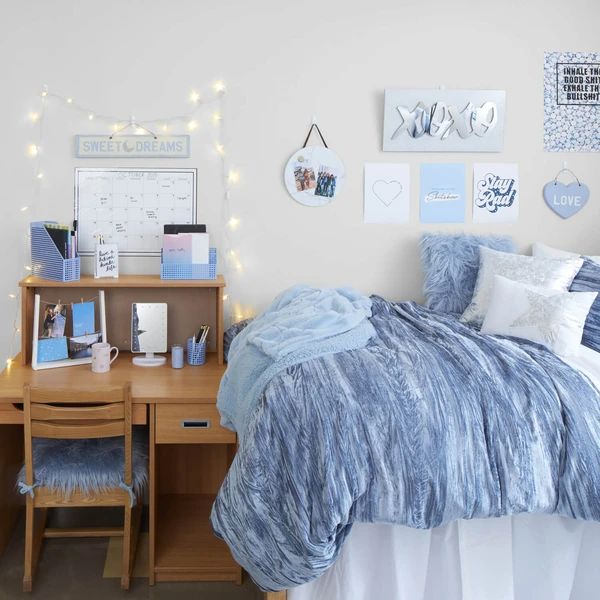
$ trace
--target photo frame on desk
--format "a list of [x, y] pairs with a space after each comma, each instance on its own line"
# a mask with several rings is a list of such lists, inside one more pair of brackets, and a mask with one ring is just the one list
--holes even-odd
[[[32, 370], [40, 370], [80, 365], [85, 364], [91, 364], [92, 360], [91, 355], [80, 358], [69, 358], [69, 346], [74, 340], [78, 340], [80, 344], [90, 344], [97, 341], [106, 342], [107, 338], [105, 299], [104, 290], [99, 290], [98, 295], [99, 331], [82, 335], [68, 337], [64, 335], [53, 337], [40, 337], [40, 318], [42, 301], [39, 294], [35, 294], [34, 300], [32, 359], [31, 364]], [[58, 310], [57, 314], [61, 320], [66, 321], [66, 311]], [[63, 324], [61, 333], [65, 333], [65, 325]], [[53, 306], [60, 306], [60, 301]], [[43, 346], [39, 347], [41, 341]], [[74, 331], [74, 335], [78, 333]]]

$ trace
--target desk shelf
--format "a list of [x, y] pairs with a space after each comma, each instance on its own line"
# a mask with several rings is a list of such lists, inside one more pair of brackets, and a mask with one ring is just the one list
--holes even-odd
[[215, 537], [210, 526], [209, 516], [215, 496], [211, 494], [159, 494], [157, 502], [160, 517], [157, 521], [157, 534], [155, 554], [155, 577], [157, 582], [164, 581], [229, 581], [241, 584], [241, 569], [234, 560], [225, 542]]
[[162, 280], [159, 275], [122, 275], [118, 278], [103, 278], [97, 279], [90, 275], [82, 275], [78, 281], [61, 282], [29, 276], [18, 282], [21, 289], [21, 360], [23, 365], [30, 364], [32, 352], [34, 297], [39, 294], [42, 301], [51, 302], [74, 303], [97, 296], [99, 290], [105, 290], [108, 341], [122, 351], [130, 350], [131, 306], [132, 302], [166, 302], [168, 306], [168, 345], [183, 344], [203, 321], [212, 328], [208, 337], [208, 352], [217, 353], [218, 364], [223, 364], [223, 296], [226, 283], [223, 276], [219, 275], [213, 280]]
[[28, 276], [19, 282], [19, 286], [23, 288], [47, 288], [51, 287], [68, 288], [91, 288], [104, 289], [120, 287], [139, 288], [213, 288], [217, 287], [224, 288], [226, 284], [223, 275], [219, 275], [213, 280], [162, 280], [159, 275], [121, 275], [117, 278], [101, 278], [97, 279], [90, 275], [82, 275], [78, 281], [64, 282], [49, 280], [33, 276]]
[[[225, 542], [214, 536], [210, 522], [210, 514], [213, 502], [236, 452], [237, 440], [236, 435], [229, 431], [230, 438], [220, 440], [220, 435], [207, 430], [192, 430], [191, 435], [179, 438], [176, 431], [169, 426], [172, 409], [183, 418], [187, 411], [192, 409], [202, 417], [211, 407], [205, 405], [198, 407], [187, 405], [171, 405], [166, 413], [160, 410], [165, 406], [159, 404], [150, 406], [150, 583], [165, 581], [229, 581], [242, 584], [242, 569], [235, 562]], [[212, 423], [211, 428], [221, 429], [217, 423]]]

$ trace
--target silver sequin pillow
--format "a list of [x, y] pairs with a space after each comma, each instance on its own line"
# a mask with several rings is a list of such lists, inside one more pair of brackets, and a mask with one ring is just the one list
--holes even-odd
[[488, 310], [481, 328], [481, 333], [512, 336], [537, 342], [547, 347], [555, 353], [562, 356], [573, 356], [578, 354], [584, 328], [589, 311], [598, 294], [597, 292], [564, 292], [528, 285], [510, 280], [496, 275]]
[[460, 321], [468, 323], [481, 325], [485, 317], [489, 304], [495, 276], [499, 275], [511, 280], [526, 284], [559, 291], [567, 291], [572, 281], [583, 264], [583, 260], [579, 258], [557, 259], [548, 259], [501, 252], [484, 247], [480, 247], [480, 262], [478, 275], [471, 302], [462, 315]]

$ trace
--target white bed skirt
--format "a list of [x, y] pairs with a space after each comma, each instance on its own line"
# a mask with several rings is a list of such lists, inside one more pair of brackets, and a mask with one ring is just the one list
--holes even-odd
[[397, 525], [356, 523], [335, 564], [319, 579], [288, 591], [288, 600], [594, 600], [600, 598], [600, 524], [575, 520], [551, 515], [522, 515], [510, 517], [459, 521], [433, 530], [416, 530]]

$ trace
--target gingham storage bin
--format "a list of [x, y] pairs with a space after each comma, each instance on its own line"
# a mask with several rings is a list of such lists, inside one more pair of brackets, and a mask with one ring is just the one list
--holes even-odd
[[50, 221], [43, 222], [32, 222], [30, 226], [31, 236], [31, 259], [32, 275], [46, 279], [65, 282], [72, 281], [78, 281], [80, 278], [80, 258], [65, 259], [54, 243], [43, 224], [46, 223], [54, 223]]
[[161, 279], [201, 279], [212, 280], [216, 279], [217, 271], [217, 253], [216, 248], [209, 248], [209, 264], [179, 264], [161, 263]]

